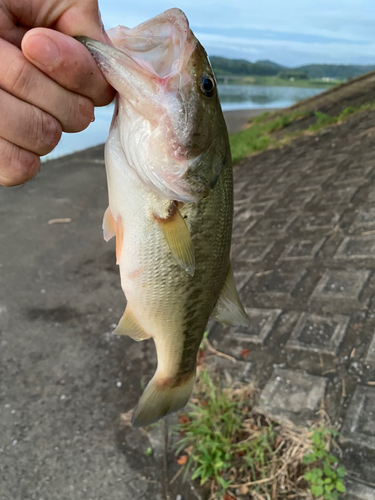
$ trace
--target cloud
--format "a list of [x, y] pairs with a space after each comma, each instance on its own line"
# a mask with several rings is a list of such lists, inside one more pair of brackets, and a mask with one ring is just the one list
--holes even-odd
[[261, 59], [271, 59], [287, 66], [295, 66], [312, 63], [325, 63], [334, 64], [338, 63], [347, 64], [370, 64], [374, 61], [375, 47], [375, 43], [360, 46], [334, 42], [328, 45], [324, 43], [312, 43], [289, 40], [277, 40], [249, 38], [240, 38], [196, 32], [196, 35], [205, 47], [207, 51], [210, 55], [223, 55], [229, 57], [245, 58], [253, 61]]
[[[375, 2], [371, 0], [306, 0], [265, 0], [261, 2], [253, 0], [180, 0], [178, 5], [187, 15], [191, 25], [211, 54], [250, 59], [269, 59], [292, 66], [313, 62], [375, 64]], [[120, 24], [132, 27], [176, 5], [174, 0], [142, 0], [142, 10], [138, 2], [118, 0], [102, 0], [100, 4], [103, 20], [107, 28]]]

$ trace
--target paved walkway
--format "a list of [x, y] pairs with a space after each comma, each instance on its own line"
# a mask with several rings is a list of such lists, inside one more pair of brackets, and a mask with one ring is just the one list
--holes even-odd
[[[126, 425], [118, 416], [135, 406], [144, 384], [153, 374], [156, 361], [152, 343], [137, 344], [126, 338], [113, 338], [110, 332], [125, 308], [112, 243], [103, 242], [100, 227], [107, 201], [102, 146], [48, 163], [36, 179], [20, 189], [0, 189], [0, 500], [110, 500], [164, 499], [163, 462], [155, 438]], [[222, 366], [229, 377], [256, 381], [262, 390], [262, 404], [272, 415], [302, 424], [310, 421], [323, 403], [333, 422], [342, 423], [343, 458], [352, 478], [349, 499], [375, 499], [375, 490], [368, 483], [375, 483], [375, 308], [374, 304], [375, 232], [375, 113], [369, 113], [314, 137], [303, 137], [281, 150], [268, 151], [248, 159], [235, 169], [236, 210], [233, 241], [233, 261], [238, 285], [252, 321], [251, 330], [214, 327], [210, 335], [216, 347], [237, 357], [237, 364]], [[197, 498], [187, 485], [177, 480], [171, 487], [171, 500]], [[167, 465], [169, 480], [177, 469], [173, 463]], [[156, 448], [153, 457], [146, 454], [148, 447]], [[243, 349], [251, 351], [244, 360]]]
[[[224, 329], [216, 324], [211, 333], [215, 346], [240, 360], [231, 368], [229, 361], [224, 368], [232, 376], [255, 381], [262, 388], [261, 407], [274, 417], [305, 425], [313, 420], [318, 409], [323, 406], [334, 423], [342, 424], [341, 444], [344, 452], [344, 461], [350, 476], [375, 485], [375, 307], [374, 300], [375, 278], [375, 112], [352, 119], [338, 127], [327, 130], [316, 136], [303, 137], [281, 150], [270, 150], [246, 160], [235, 169], [235, 211], [232, 252], [235, 274], [242, 298], [252, 322], [251, 328]], [[375, 490], [352, 480], [349, 485], [350, 499], [375, 499]], [[241, 353], [244, 348], [250, 351], [244, 360]]]

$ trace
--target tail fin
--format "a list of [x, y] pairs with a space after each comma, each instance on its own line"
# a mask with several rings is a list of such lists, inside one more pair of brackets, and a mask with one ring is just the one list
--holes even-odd
[[167, 414], [175, 412], [184, 407], [187, 403], [191, 394], [195, 380], [195, 369], [192, 373], [185, 376], [183, 381], [177, 385], [173, 386], [170, 379], [165, 383], [158, 382], [157, 373], [148, 384], [135, 409], [132, 420], [133, 427], [141, 427], [149, 425], [156, 422]]

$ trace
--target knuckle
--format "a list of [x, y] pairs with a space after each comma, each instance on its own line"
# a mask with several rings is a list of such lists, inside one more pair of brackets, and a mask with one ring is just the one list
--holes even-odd
[[3, 139], [0, 139], [0, 185], [7, 187], [16, 186], [26, 182], [36, 175], [40, 165], [40, 158], [35, 154], [25, 150]]
[[94, 106], [91, 100], [85, 97], [81, 96], [74, 96], [71, 100], [63, 127], [64, 132], [79, 132], [85, 129], [90, 124], [94, 117]]
[[58, 143], [61, 137], [62, 132], [62, 128], [59, 122], [54, 117], [43, 111], [35, 107], [32, 107], [32, 118], [29, 122], [29, 127], [28, 134], [33, 145], [33, 150], [40, 155], [48, 154]]
[[9, 91], [15, 95], [19, 95], [27, 99], [30, 92], [35, 83], [33, 76], [35, 72], [29, 62], [25, 59], [21, 57], [16, 57], [12, 62], [8, 68], [4, 78], [4, 83], [6, 87]]

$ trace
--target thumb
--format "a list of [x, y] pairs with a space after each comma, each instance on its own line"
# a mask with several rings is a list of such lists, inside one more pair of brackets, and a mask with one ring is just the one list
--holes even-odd
[[108, 44], [108, 38], [105, 32], [101, 18], [97, 0], [80, 0], [80, 2], [67, 9], [60, 17], [56, 23], [55, 26], [58, 31], [71, 36], [78, 36], [83, 35]]

